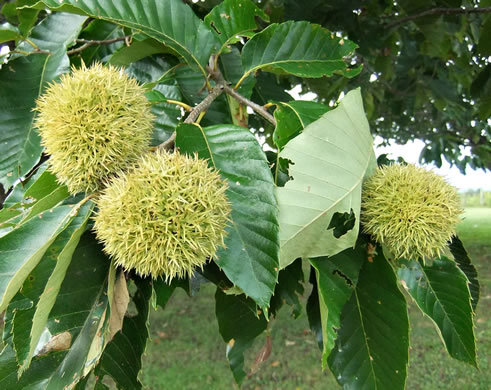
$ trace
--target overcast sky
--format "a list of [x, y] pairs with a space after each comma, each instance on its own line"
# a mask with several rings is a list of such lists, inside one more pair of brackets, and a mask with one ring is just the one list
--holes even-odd
[[[446, 178], [448, 182], [456, 187], [460, 190], [477, 189], [481, 188], [488, 191], [491, 191], [491, 173], [480, 170], [473, 170], [468, 167], [464, 176], [456, 166], [451, 167], [446, 161], [443, 161], [443, 165], [440, 169], [432, 165], [424, 164], [425, 167], [432, 170]], [[408, 162], [420, 165], [418, 162], [419, 155], [424, 145], [422, 141], [418, 140], [404, 145], [392, 145], [388, 147], [376, 147], [376, 152], [377, 156], [384, 153], [388, 153], [391, 158], [403, 157]], [[378, 139], [374, 144], [378, 144]]]

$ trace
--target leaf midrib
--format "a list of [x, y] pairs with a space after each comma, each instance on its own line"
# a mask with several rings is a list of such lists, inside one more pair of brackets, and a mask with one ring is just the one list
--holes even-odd
[[[423, 274], [428, 285], [428, 289], [430, 290], [441, 308], [447, 322], [447, 323], [451, 324], [451, 328], [452, 332], [457, 338], [470, 359], [473, 363], [475, 360], [473, 356], [470, 353], [462, 339], [459, 335], [455, 328], [454, 322], [450, 320], [449, 314], [448, 316], [447, 312], [448, 311], [444, 309], [445, 307], [441, 302], [428, 277], [423, 267], [420, 266]], [[442, 331], [440, 327], [432, 317], [432, 316], [427, 315], [437, 327], [441, 333]], [[442, 337], [443, 341], [448, 349], [448, 346], [446, 340]], [[472, 327], [472, 331], [474, 334], [474, 326]], [[475, 324], [472, 318], [473, 325]]]

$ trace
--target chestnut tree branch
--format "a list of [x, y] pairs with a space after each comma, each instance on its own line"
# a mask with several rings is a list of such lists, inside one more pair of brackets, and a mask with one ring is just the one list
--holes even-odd
[[77, 48], [67, 51], [67, 54], [70, 55], [77, 54], [90, 47], [96, 45], [101, 45], [110, 44], [121, 41], [125, 41], [126, 45], [129, 45], [129, 42], [131, 38], [131, 36], [123, 36], [125, 37], [120, 37], [112, 39], [106, 40], [90, 40], [78, 39], [77, 38], [76, 43], [82, 43], [83, 45]]
[[401, 18], [387, 25], [387, 29], [390, 29], [413, 20], [427, 16], [436, 15], [450, 15], [463, 14], [486, 13], [491, 13], [491, 7], [467, 8], [446, 8], [443, 7], [439, 8], [434, 8], [426, 10], [420, 13]]
[[250, 107], [258, 114], [270, 122], [274, 126], [276, 126], [276, 122], [274, 116], [269, 113], [265, 108], [257, 104], [238, 93], [237, 91], [228, 85], [225, 84], [223, 88], [225, 93], [231, 96], [240, 102], [240, 103]]
[[[193, 123], [206, 111], [216, 98], [224, 92], [234, 98], [242, 104], [252, 108], [256, 112], [275, 126], [276, 126], [276, 122], [273, 116], [263, 107], [253, 102], [240, 94], [231, 87], [230, 87], [218, 68], [214, 69], [212, 65], [214, 61], [214, 56], [210, 56], [210, 64], [207, 68], [209, 73], [209, 78], [213, 79], [216, 83], [216, 85], [202, 101], [192, 109], [190, 113], [184, 121], [184, 123]], [[165, 150], [171, 150], [175, 144], [176, 134], [175, 130], [170, 137], [164, 142], [157, 147]]]
[[[222, 83], [218, 83], [202, 101], [192, 109], [190, 113], [184, 121], [186, 124], [194, 123], [202, 112], [206, 111], [216, 98], [221, 95], [224, 91], [224, 86]], [[174, 131], [170, 137], [166, 141], [159, 145], [159, 148], [166, 150], [172, 149], [175, 143], [176, 135], [176, 131]]]

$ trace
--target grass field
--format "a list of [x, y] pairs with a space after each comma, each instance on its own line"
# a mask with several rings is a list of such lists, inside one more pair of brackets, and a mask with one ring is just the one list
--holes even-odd
[[[191, 300], [179, 289], [164, 311], [152, 312], [150, 325], [152, 340], [149, 344], [144, 359], [142, 378], [147, 388], [155, 390], [179, 390], [204, 389], [217, 390], [237, 388], [226, 361], [224, 344], [219, 335], [214, 313], [213, 285], [206, 285], [196, 297]], [[481, 299], [477, 311], [475, 331], [478, 341], [480, 371], [454, 360], [448, 356], [430, 320], [422, 316], [414, 304], [410, 306], [411, 337], [410, 363], [407, 390], [451, 389], [456, 390], [487, 390], [491, 388], [491, 208], [466, 209], [465, 218], [459, 227], [459, 235], [470, 253], [479, 273], [481, 284]], [[305, 314], [297, 320], [292, 319], [286, 306], [271, 326], [273, 349], [270, 357], [257, 372], [245, 380], [242, 388], [248, 390], [297, 390], [338, 389], [337, 384], [329, 371], [321, 372], [320, 353], [310, 332]], [[264, 338], [254, 345], [256, 351], [261, 348]], [[249, 364], [255, 355], [253, 350], [249, 357]], [[305, 299], [310, 292], [306, 290]]]

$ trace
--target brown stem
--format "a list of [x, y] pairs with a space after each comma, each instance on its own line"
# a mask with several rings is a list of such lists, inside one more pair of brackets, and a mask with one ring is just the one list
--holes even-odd
[[241, 103], [250, 107], [257, 113], [270, 122], [274, 126], [276, 126], [276, 122], [274, 117], [265, 109], [261, 106], [239, 94], [236, 90], [225, 84], [224, 89], [225, 93], [231, 96], [237, 100]]
[[[184, 121], [186, 124], [194, 123], [201, 113], [207, 110], [214, 100], [224, 92], [224, 86], [222, 83], [218, 83], [202, 101], [192, 109], [190, 113]], [[165, 150], [171, 150], [175, 144], [176, 134], [175, 130], [172, 135], [166, 141], [162, 143], [159, 147]]]
[[76, 42], [79, 43], [83, 43], [83, 45], [77, 48], [67, 51], [67, 54], [70, 55], [77, 54], [81, 52], [89, 47], [96, 45], [101, 45], [110, 44], [121, 41], [125, 41], [126, 44], [129, 45], [129, 41], [131, 37], [132, 36], [123, 36], [125, 37], [120, 37], [112, 39], [106, 40], [91, 40], [77, 39]]
[[491, 7], [482, 7], [478, 8], [434, 8], [426, 10], [420, 13], [401, 18], [387, 25], [387, 29], [391, 29], [400, 25], [416, 19], [421, 18], [426, 16], [437, 15], [450, 15], [463, 14], [486, 13], [491, 13]]

